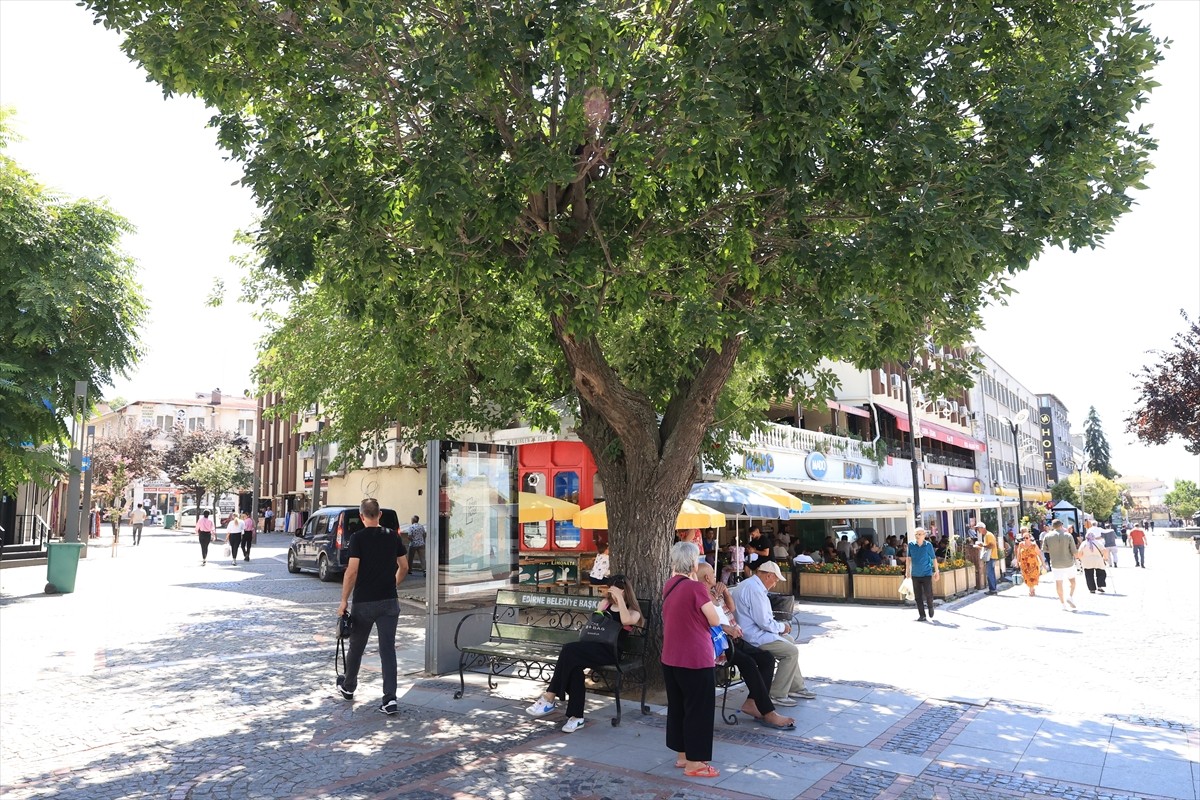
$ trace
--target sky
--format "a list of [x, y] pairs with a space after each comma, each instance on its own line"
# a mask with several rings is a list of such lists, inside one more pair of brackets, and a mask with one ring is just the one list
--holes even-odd
[[[216, 388], [236, 396], [251, 388], [250, 376], [262, 327], [252, 318], [253, 309], [239, 302], [241, 273], [231, 259], [242, 253], [234, 243], [235, 232], [253, 228], [256, 212], [251, 192], [237, 185], [241, 172], [218, 148], [201, 100], [166, 98], [120, 50], [120, 37], [92, 23], [91, 16], [71, 0], [0, 0], [0, 105], [17, 111], [10, 123], [24, 139], [9, 146], [9, 155], [47, 186], [65, 196], [103, 200], [137, 226], [122, 246], [140, 265], [139, 279], [151, 308], [141, 335], [145, 353], [134, 374], [116, 379], [107, 396], [133, 400], [187, 397]], [[1154, 76], [1161, 84], [1136, 119], [1152, 125], [1160, 143], [1151, 173], [1133, 211], [1122, 218], [1101, 249], [1073, 253], [1052, 249], [1011, 282], [1017, 295], [989, 309], [976, 343], [1034, 393], [1055, 393], [1066, 405], [1077, 433], [1090, 406], [1095, 406], [1112, 449], [1112, 464], [1122, 474], [1200, 481], [1200, 458], [1187, 454], [1180, 442], [1149, 448], [1124, 432], [1124, 420], [1137, 400], [1136, 372], [1185, 327], [1179, 310], [1200, 319], [1200, 0], [1164, 0], [1144, 14], [1153, 31], [1175, 40]], [[217, 309], [204, 304], [219, 281], [226, 301]]]

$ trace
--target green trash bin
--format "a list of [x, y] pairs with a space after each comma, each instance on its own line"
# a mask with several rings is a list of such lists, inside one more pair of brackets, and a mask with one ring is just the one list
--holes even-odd
[[175, 514], [171, 513], [164, 514], [164, 519], [163, 526], [164, 530], [170, 530], [174, 528], [175, 520]]
[[82, 550], [86, 545], [82, 542], [53, 542], [48, 545], [47, 574], [47, 585], [45, 589], [47, 593], [74, 593], [78, 566]]

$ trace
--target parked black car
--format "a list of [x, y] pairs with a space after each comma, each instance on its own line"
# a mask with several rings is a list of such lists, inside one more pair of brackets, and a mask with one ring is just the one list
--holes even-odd
[[[320, 509], [309, 517], [289, 546], [287, 564], [289, 572], [298, 573], [304, 570], [315, 571], [322, 581], [332, 581], [345, 571], [348, 560], [347, 548], [351, 534], [363, 527], [357, 506], [329, 506]], [[398, 519], [394, 509], [381, 509], [381, 526], [399, 531]]]

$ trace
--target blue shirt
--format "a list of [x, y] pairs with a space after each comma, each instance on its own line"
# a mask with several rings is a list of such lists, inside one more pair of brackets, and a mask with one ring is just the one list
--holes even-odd
[[911, 562], [911, 577], [931, 577], [934, 570], [935, 554], [932, 543], [926, 540], [923, 545], [918, 545], [914, 542], [908, 546], [908, 557]]

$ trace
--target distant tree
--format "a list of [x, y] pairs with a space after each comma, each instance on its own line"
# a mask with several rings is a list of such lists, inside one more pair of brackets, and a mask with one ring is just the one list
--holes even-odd
[[1189, 453], [1200, 455], [1200, 322], [1192, 322], [1182, 310], [1181, 315], [1188, 326], [1187, 330], [1173, 337], [1173, 350], [1155, 352], [1161, 358], [1158, 364], [1145, 366], [1133, 376], [1139, 379], [1141, 392], [1133, 412], [1126, 420], [1126, 430], [1136, 434], [1140, 441], [1150, 444], [1163, 444], [1178, 435]]
[[201, 505], [203, 496], [207, 489], [204, 484], [195, 482], [188, 477], [190, 466], [197, 457], [210, 453], [223, 446], [229, 445], [238, 449], [245, 458], [249, 455], [248, 442], [245, 438], [227, 431], [202, 429], [193, 431], [186, 431], [180, 426], [176, 425], [169, 433], [169, 447], [163, 458], [163, 468], [170, 480], [175, 484], [195, 496], [197, 508]]
[[1101, 422], [1094, 406], [1091, 406], [1084, 424], [1085, 430], [1085, 444], [1084, 448], [1087, 459], [1088, 469], [1109, 479], [1113, 479], [1117, 476], [1110, 463], [1110, 448], [1104, 433]]
[[231, 489], [248, 485], [252, 477], [248, 460], [243, 449], [230, 444], [223, 444], [213, 449], [195, 456], [190, 463], [184, 477], [190, 485], [200, 486], [212, 495], [214, 515], [217, 511], [220, 497]]
[[100, 387], [135, 363], [140, 353], [136, 333], [146, 313], [141, 290], [135, 281], [135, 264], [117, 248], [122, 235], [132, 229], [126, 220], [100, 204], [56, 197], [2, 152], [9, 138], [5, 112], [0, 111], [0, 492], [10, 492], [25, 481], [49, 483], [68, 469], [63, 459], [68, 432], [65, 422], [75, 405], [75, 381], [88, 381], [90, 398], [100, 397]]
[[1193, 481], [1180, 479], [1175, 481], [1173, 489], [1165, 496], [1164, 501], [1175, 517], [1189, 521], [1200, 508], [1200, 487]]
[[109, 510], [109, 518], [115, 533], [119, 524], [119, 515], [127, 503], [126, 495], [131, 484], [136, 481], [154, 479], [160, 476], [161, 454], [151, 446], [155, 435], [153, 429], [125, 426], [114, 436], [98, 440], [92, 450], [91, 467], [93, 474], [92, 496], [94, 500]]
[[1098, 473], [1090, 472], [1084, 474], [1082, 488], [1080, 490], [1078, 475], [1071, 475], [1069, 480], [1079, 495], [1080, 502], [1073, 504], [1094, 516], [1097, 520], [1106, 521], [1110, 519], [1112, 512], [1120, 499], [1122, 487], [1117, 483]]
[[1072, 505], [1078, 507], [1078, 494], [1073, 483], [1069, 478], [1065, 480], [1060, 480], [1051, 487], [1051, 498], [1056, 503], [1064, 500], [1068, 502]]

